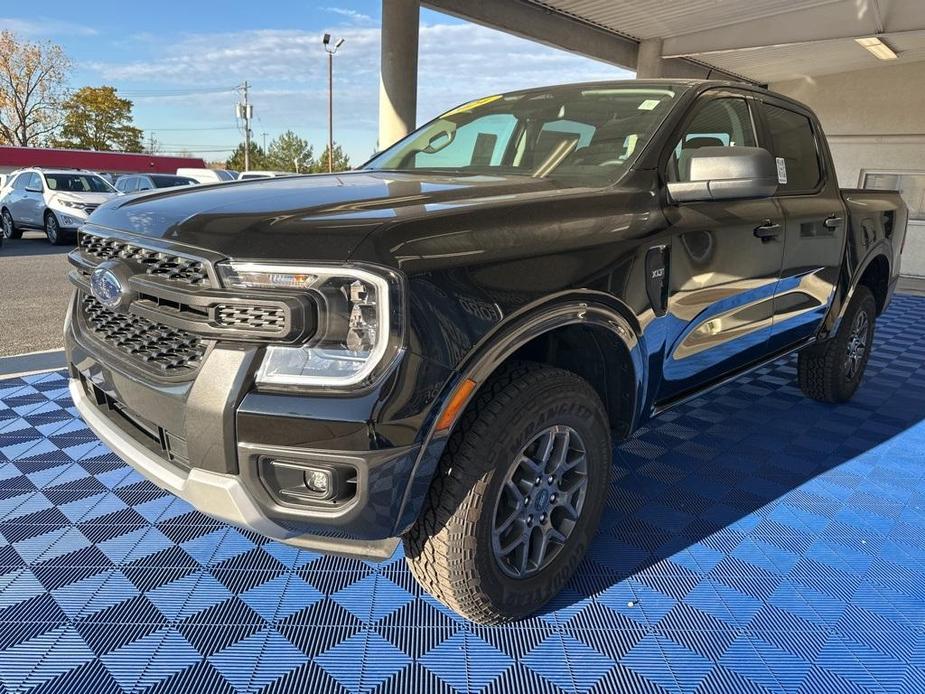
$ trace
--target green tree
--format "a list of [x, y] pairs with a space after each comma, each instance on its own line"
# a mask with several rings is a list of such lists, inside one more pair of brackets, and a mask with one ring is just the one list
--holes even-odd
[[[249, 150], [250, 158], [249, 166], [250, 170], [262, 170], [267, 168], [266, 164], [267, 160], [266, 153], [255, 142], [251, 141]], [[226, 168], [241, 172], [245, 171], [245, 148], [244, 143], [240, 143], [226, 162]]]
[[11, 32], [3, 30], [0, 34], [0, 144], [9, 144], [17, 146], [34, 146], [42, 144], [59, 126], [61, 121], [61, 105], [64, 98], [70, 63], [59, 45], [51, 43], [41, 44], [21, 41]]
[[74, 92], [63, 104], [65, 116], [60, 138], [55, 141], [56, 146], [67, 148], [106, 151], [143, 152], [142, 130], [132, 125], [132, 112], [133, 104], [131, 100], [119, 97], [115, 88], [110, 86], [92, 87], [86, 86]]
[[312, 171], [316, 163], [313, 156], [313, 149], [309, 142], [297, 135], [292, 130], [287, 130], [269, 144], [265, 166], [270, 170], [303, 173]]
[[[335, 172], [340, 171], [345, 171], [351, 168], [349, 156], [344, 153], [340, 145], [336, 143], [334, 145], [333, 169]], [[328, 164], [328, 152], [329, 148], [326, 146], [324, 151], [316, 161], [312, 171], [314, 173], [325, 173], [329, 171]]]

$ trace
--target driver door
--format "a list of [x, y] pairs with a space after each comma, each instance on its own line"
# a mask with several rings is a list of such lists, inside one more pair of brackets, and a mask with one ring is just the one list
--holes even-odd
[[[665, 209], [670, 235], [666, 340], [662, 379], [657, 399], [660, 404], [670, 402], [708, 385], [766, 355], [773, 317], [774, 297], [782, 265], [783, 237], [766, 240], [755, 236], [756, 226], [783, 224], [782, 215], [775, 198], [667, 203]], [[663, 174], [670, 181], [688, 181], [691, 152], [701, 147], [732, 146], [761, 146], [755, 119], [756, 105], [749, 93], [730, 90], [710, 90], [697, 100], [684, 124], [673, 138]]]

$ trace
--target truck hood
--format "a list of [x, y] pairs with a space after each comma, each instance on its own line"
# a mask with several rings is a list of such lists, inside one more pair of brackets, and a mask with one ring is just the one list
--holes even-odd
[[453, 176], [374, 171], [359, 171], [340, 174], [284, 177], [169, 189], [133, 196], [116, 197], [96, 210], [90, 218], [91, 224], [206, 249], [234, 258], [333, 261], [345, 261], [362, 240], [382, 227], [468, 209], [503, 204], [516, 195], [519, 201], [534, 194], [543, 198], [562, 188], [552, 181], [521, 176]]

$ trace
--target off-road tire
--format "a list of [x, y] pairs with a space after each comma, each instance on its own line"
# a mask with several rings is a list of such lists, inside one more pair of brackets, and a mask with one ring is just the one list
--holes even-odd
[[0, 229], [2, 229], [2, 235], [5, 240], [10, 240], [22, 238], [22, 230], [17, 228], [10, 212], [5, 208], [0, 215], [2, 215], [2, 222], [0, 222]]
[[[818, 401], [830, 403], [840, 403], [848, 401], [854, 394], [862, 380], [870, 354], [874, 336], [876, 311], [876, 304], [873, 295], [868, 287], [862, 285], [857, 287], [834, 337], [822, 343], [803, 350], [798, 354], [798, 377], [799, 385], [804, 394]], [[853, 328], [861, 312], [866, 314], [869, 330], [862, 361], [854, 376], [849, 377], [846, 361]]]
[[65, 232], [61, 228], [56, 216], [51, 212], [46, 212], [44, 219], [46, 236], [50, 244], [57, 246], [64, 245], [67, 240]]
[[[515, 362], [495, 374], [482, 386], [449, 439], [417, 523], [404, 536], [404, 550], [410, 570], [422, 587], [454, 611], [476, 623], [497, 624], [520, 619], [536, 611], [562, 589], [581, 561], [596, 531], [607, 490], [612, 458], [612, 444], [607, 415], [598, 395], [586, 381], [571, 372], [530, 362]], [[491, 545], [493, 518], [502, 483], [515, 457], [536, 434], [556, 424], [571, 427], [584, 441], [587, 460], [587, 491], [578, 521], [550, 563], [533, 576], [513, 579], [502, 571]]]

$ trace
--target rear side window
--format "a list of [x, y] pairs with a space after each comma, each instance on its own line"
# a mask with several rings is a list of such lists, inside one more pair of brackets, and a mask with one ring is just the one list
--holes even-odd
[[774, 156], [785, 161], [787, 183], [782, 183], [779, 188], [780, 193], [813, 191], [821, 181], [821, 172], [814, 133], [810, 119], [804, 115], [766, 103], [765, 108]]

